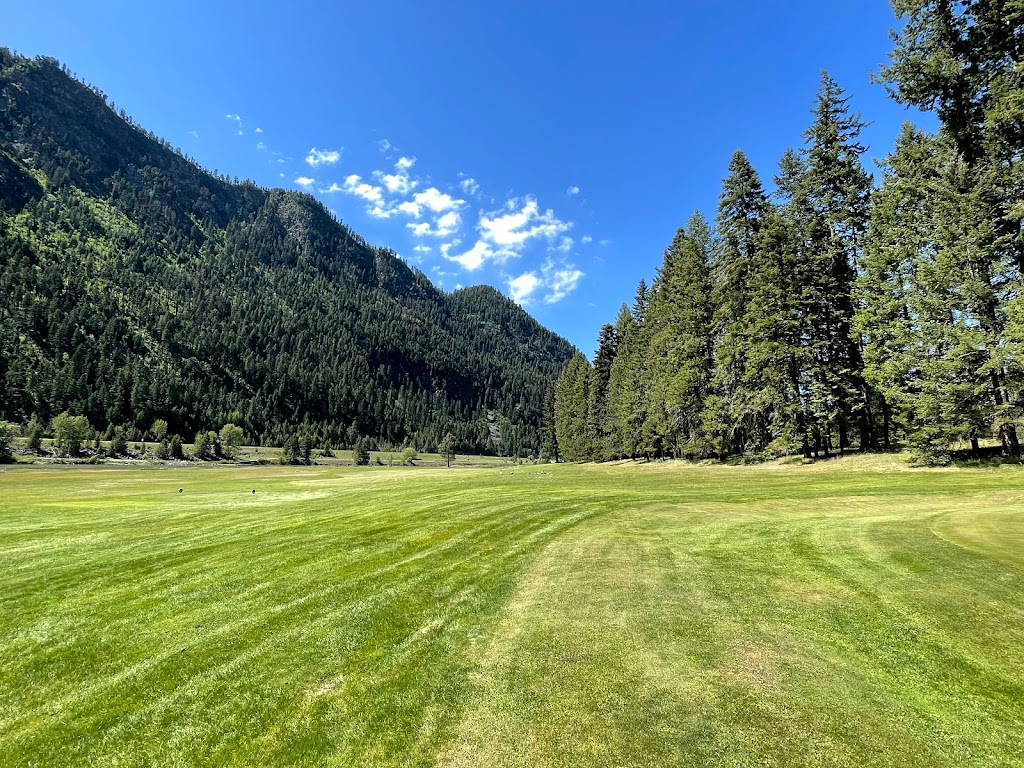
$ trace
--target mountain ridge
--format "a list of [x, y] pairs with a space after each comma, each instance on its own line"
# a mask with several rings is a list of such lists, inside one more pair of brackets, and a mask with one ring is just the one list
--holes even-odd
[[66, 409], [86, 414], [96, 428], [119, 424], [143, 433], [154, 418], [164, 418], [182, 435], [235, 420], [254, 441], [280, 442], [298, 430], [324, 445], [346, 445], [363, 436], [391, 445], [409, 442], [426, 449], [452, 430], [461, 450], [535, 455], [544, 390], [573, 352], [571, 346], [489, 285], [445, 293], [388, 249], [372, 247], [308, 194], [233, 182], [210, 173], [109, 106], [103, 94], [73, 79], [53, 58], [27, 59], [0, 49], [0, 263], [4, 266], [0, 337], [0, 413], [19, 422], [36, 413], [45, 418]]

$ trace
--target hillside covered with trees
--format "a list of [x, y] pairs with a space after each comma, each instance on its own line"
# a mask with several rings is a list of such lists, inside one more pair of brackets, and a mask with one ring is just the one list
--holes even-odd
[[28, 59], [0, 48], [0, 418], [26, 425], [34, 414], [42, 424], [61, 412], [84, 416], [93, 429], [110, 432], [119, 426], [136, 440], [157, 421], [166, 421], [170, 433], [186, 436], [234, 423], [256, 444], [282, 444], [298, 435], [318, 446], [349, 447], [362, 437], [383, 446], [411, 445], [430, 450], [450, 431], [460, 451], [529, 455], [537, 453], [543, 393], [574, 350], [491, 287], [473, 287], [446, 294], [388, 250], [372, 247], [335, 219], [312, 197], [212, 175], [110, 106], [105, 95], [77, 81], [54, 59]]
[[545, 451], [574, 460], [645, 456], [729, 457], [826, 456], [836, 452], [909, 446], [933, 460], [963, 446], [977, 457], [991, 440], [1006, 454], [1018, 457], [1024, 424], [1024, 234], [1024, 5], [1000, 0], [896, 0], [894, 7], [906, 23], [879, 78], [899, 102], [937, 112], [942, 128], [933, 135], [906, 123], [876, 185], [862, 163], [861, 121], [838, 84], [824, 74], [803, 145], [780, 158], [771, 195], [742, 151], [734, 155], [722, 187], [714, 225], [697, 213], [675, 234], [652, 285], [641, 282], [631, 307], [623, 306], [615, 322], [602, 327], [595, 361], [576, 355], [546, 397]]

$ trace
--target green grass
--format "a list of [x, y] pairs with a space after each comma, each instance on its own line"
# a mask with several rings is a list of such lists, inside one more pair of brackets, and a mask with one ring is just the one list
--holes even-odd
[[0, 765], [791, 766], [1024, 766], [1024, 469], [914, 470], [888, 459], [859, 457], [812, 466], [697, 467], [674, 464], [453, 469], [305, 467], [12, 467], [0, 471]]

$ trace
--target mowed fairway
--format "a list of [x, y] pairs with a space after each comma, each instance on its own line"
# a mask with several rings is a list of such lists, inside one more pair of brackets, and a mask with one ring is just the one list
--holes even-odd
[[705, 766], [1024, 766], [1024, 470], [912, 470], [889, 458], [858, 457], [809, 467], [693, 467], [680, 464], [459, 469], [391, 468], [18, 468], [0, 472], [0, 765]]

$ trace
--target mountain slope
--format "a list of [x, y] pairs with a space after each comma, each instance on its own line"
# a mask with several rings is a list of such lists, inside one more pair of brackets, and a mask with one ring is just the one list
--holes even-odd
[[25, 59], [0, 49], [0, 417], [16, 420], [68, 411], [84, 413], [99, 430], [112, 423], [142, 432], [158, 417], [169, 420], [172, 432], [187, 435], [234, 420], [255, 440], [276, 443], [298, 430], [325, 444], [348, 445], [361, 435], [395, 446], [407, 440], [428, 448], [451, 429], [463, 450], [534, 453], [544, 388], [573, 352], [570, 346], [492, 288], [478, 287], [445, 294], [389, 251], [372, 247], [336, 220], [311, 196], [216, 178], [109, 108], [103, 95], [72, 79], [53, 59]]

